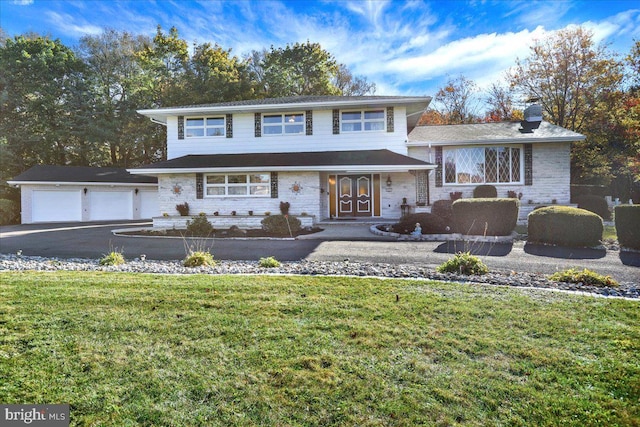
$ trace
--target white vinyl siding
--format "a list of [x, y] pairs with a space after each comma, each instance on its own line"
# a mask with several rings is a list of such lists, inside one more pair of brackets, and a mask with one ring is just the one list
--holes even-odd
[[[306, 135], [305, 133], [270, 136], [255, 137], [255, 118], [253, 113], [233, 113], [233, 138], [225, 138], [211, 137], [178, 139], [178, 122], [177, 117], [170, 117], [167, 126], [167, 159], [172, 159], [187, 155], [212, 154], [267, 153], [314, 151], [334, 151], [375, 149], [388, 149], [395, 152], [406, 155], [408, 150], [405, 142], [407, 135], [405, 109], [397, 106], [394, 110], [394, 119], [395, 123], [393, 132], [343, 132], [337, 135], [332, 134], [333, 123], [331, 110], [313, 110], [313, 135]], [[260, 127], [264, 121], [261, 119]], [[367, 139], [362, 139], [365, 134]]]
[[255, 174], [227, 174], [229, 175], [219, 174], [207, 175], [205, 182], [205, 193], [206, 197], [244, 196], [249, 197], [270, 197], [270, 173], [261, 173]]

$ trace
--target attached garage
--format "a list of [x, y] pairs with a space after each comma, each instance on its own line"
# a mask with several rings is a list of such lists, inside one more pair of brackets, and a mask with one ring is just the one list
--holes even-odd
[[90, 200], [89, 203], [89, 219], [92, 221], [125, 219], [133, 219], [133, 190], [117, 191], [106, 191], [94, 190], [89, 193]]
[[50, 166], [40, 165], [27, 170], [7, 183], [21, 187], [21, 223], [52, 222], [100, 221], [150, 219], [159, 214], [157, 190], [157, 178], [130, 174], [125, 169], [113, 168]]
[[31, 214], [32, 222], [75, 221], [82, 221], [82, 194], [81, 190], [33, 190], [31, 193]]

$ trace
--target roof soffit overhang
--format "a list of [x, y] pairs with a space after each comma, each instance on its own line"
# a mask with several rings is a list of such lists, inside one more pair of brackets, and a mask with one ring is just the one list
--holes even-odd
[[244, 173], [259, 172], [332, 172], [359, 173], [364, 172], [368, 173], [385, 172], [407, 172], [413, 170], [432, 170], [437, 168], [437, 165], [429, 164], [423, 165], [342, 165], [320, 166], [300, 166], [296, 167], [292, 166], [267, 166], [261, 167], [257, 166], [247, 167], [225, 167], [203, 168], [163, 168], [133, 169], [128, 171], [133, 174], [146, 175], [153, 176], [171, 174], [204, 173], [235, 173], [240, 172]]
[[487, 145], [510, 144], [537, 143], [552, 143], [575, 142], [584, 140], [586, 136], [578, 137], [573, 136], [571, 137], [539, 138], [510, 138], [496, 139], [474, 140], [462, 140], [440, 141], [410, 141], [406, 143], [406, 147], [437, 146], [448, 146], [471, 145]]
[[382, 99], [348, 99], [340, 101], [335, 100], [292, 103], [259, 104], [243, 105], [220, 105], [180, 107], [152, 109], [141, 109], [136, 111], [140, 114], [149, 117], [152, 121], [166, 125], [168, 117], [174, 116], [216, 114], [270, 112], [289, 112], [309, 110], [347, 109], [352, 108], [382, 108], [394, 106], [402, 106], [406, 108], [408, 121], [417, 123], [423, 111], [427, 108], [431, 101], [431, 97], [394, 97]]

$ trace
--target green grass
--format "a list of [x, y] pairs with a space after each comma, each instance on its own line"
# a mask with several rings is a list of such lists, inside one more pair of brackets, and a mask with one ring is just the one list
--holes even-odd
[[640, 311], [638, 302], [515, 289], [418, 281], [312, 277], [135, 275], [131, 274], [62, 272], [56, 273], [0, 273], [0, 403], [71, 403], [71, 425], [95, 426], [257, 426], [336, 426], [497, 425], [640, 426]]

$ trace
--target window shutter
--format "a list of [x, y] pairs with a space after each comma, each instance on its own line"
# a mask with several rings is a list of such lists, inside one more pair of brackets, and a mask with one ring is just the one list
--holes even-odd
[[233, 138], [233, 115], [231, 114], [226, 114], [226, 138]]
[[306, 135], [308, 136], [313, 135], [313, 121], [312, 110], [307, 110], [305, 113], [305, 121]]
[[387, 126], [387, 132], [394, 132], [394, 107], [387, 107], [386, 111], [387, 117], [386, 116]]
[[276, 172], [271, 172], [271, 198], [278, 198], [278, 173]]
[[178, 138], [179, 140], [183, 140], [184, 138], [184, 116], [178, 116]]
[[203, 174], [201, 173], [196, 173], [196, 198], [199, 199], [203, 199]]
[[261, 137], [261, 113], [255, 113], [254, 116], [254, 127], [255, 137]]
[[334, 135], [340, 134], [340, 123], [339, 110], [335, 108], [332, 112], [333, 132]]
[[532, 144], [524, 144], [524, 182], [527, 187], [533, 185], [533, 179], [532, 156]]
[[443, 150], [441, 146], [437, 146], [435, 149], [435, 161], [437, 166], [435, 174], [436, 183], [435, 181], [435, 187], [443, 187], [442, 159], [443, 161]]

